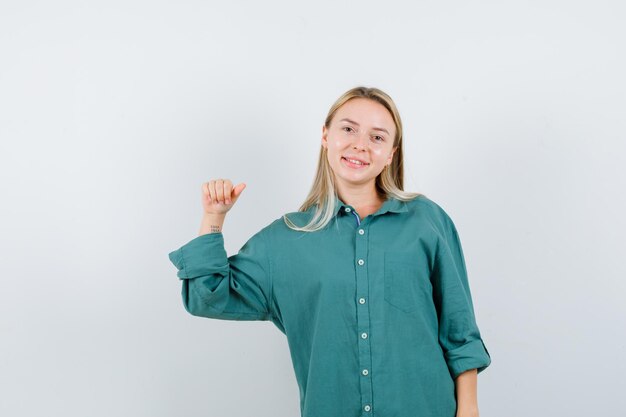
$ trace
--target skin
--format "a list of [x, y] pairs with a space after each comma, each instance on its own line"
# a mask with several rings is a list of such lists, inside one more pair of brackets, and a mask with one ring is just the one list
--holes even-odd
[[[353, 207], [362, 219], [378, 210], [384, 201], [376, 192], [375, 179], [392, 160], [396, 149], [393, 145], [396, 129], [391, 115], [384, 106], [370, 99], [356, 98], [348, 101], [337, 110], [328, 128], [323, 125], [321, 145], [327, 149], [327, 156], [334, 175], [337, 192], [343, 202]], [[247, 185], [243, 182], [235, 186], [229, 179], [214, 179], [202, 184], [202, 195], [203, 215], [199, 235], [221, 232], [226, 214], [234, 205]], [[456, 417], [479, 417], [477, 402], [477, 373], [475, 368], [462, 373], [455, 380], [455, 391], [457, 402]], [[370, 164], [365, 167], [356, 169], [349, 166], [342, 160], [343, 156], [360, 159]]]
[[232, 183], [229, 179], [215, 179], [202, 184], [202, 193], [201, 198], [204, 212], [201, 223], [199, 235], [203, 235], [209, 233], [217, 233], [222, 231], [226, 214], [234, 205], [247, 185], [245, 183], [241, 183], [234, 187]]
[[[393, 145], [396, 129], [391, 115], [383, 105], [370, 99], [356, 98], [348, 101], [337, 110], [328, 128], [323, 125], [321, 145], [327, 149], [327, 157], [334, 174], [338, 195], [344, 203], [351, 205], [362, 218], [377, 211], [384, 201], [376, 192], [375, 179], [382, 171], [391, 162], [396, 149]], [[365, 167], [356, 169], [348, 166], [341, 158], [345, 156], [358, 158], [370, 164]]]
[[457, 403], [457, 408], [456, 417], [479, 417], [479, 413], [477, 401], [477, 369], [472, 369], [459, 374], [455, 380], [455, 388]]

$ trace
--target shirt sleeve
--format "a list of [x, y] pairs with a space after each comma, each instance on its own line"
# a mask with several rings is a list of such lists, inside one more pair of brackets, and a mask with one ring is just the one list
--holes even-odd
[[460, 241], [455, 225], [448, 216], [444, 214], [444, 233], [438, 245], [435, 266], [433, 270], [433, 294], [438, 313], [439, 323], [439, 338], [451, 376], [454, 380], [458, 375], [468, 370], [476, 368], [478, 374], [488, 367], [491, 362], [490, 355], [482, 339], [476, 323], [463, 253]]
[[269, 320], [271, 316], [270, 307], [271, 292], [270, 270], [267, 249], [262, 231], [253, 236], [245, 243], [237, 254], [227, 257], [222, 233], [211, 233], [198, 236], [180, 248], [169, 253], [169, 259], [178, 269], [177, 275], [182, 282], [182, 297], [185, 308], [192, 315], [211, 318], [231, 320]]

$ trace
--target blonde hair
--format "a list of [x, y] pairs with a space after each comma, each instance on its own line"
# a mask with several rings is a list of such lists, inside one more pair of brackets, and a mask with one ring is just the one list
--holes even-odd
[[[394, 122], [396, 130], [393, 147], [397, 147], [390, 165], [386, 166], [375, 180], [376, 190], [381, 197], [394, 197], [402, 201], [409, 201], [421, 194], [403, 191], [404, 182], [403, 161], [402, 125], [399, 113], [391, 97], [379, 89], [360, 86], [350, 89], [337, 99], [328, 112], [324, 125], [329, 128], [336, 111], [347, 102], [355, 98], [366, 98], [381, 104], [388, 110]], [[338, 199], [332, 170], [327, 157], [327, 149], [321, 145], [316, 175], [310, 192], [298, 211], [303, 212], [316, 205], [315, 212], [309, 223], [301, 227], [294, 224], [287, 216], [283, 214], [283, 219], [288, 227], [296, 231], [312, 232], [322, 229], [331, 221], [334, 215], [334, 209]]]

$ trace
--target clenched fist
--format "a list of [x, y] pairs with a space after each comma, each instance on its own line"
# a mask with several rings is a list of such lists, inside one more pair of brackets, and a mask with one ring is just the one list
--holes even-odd
[[210, 214], [225, 214], [232, 208], [246, 186], [245, 183], [241, 183], [234, 187], [231, 181], [227, 179], [215, 179], [202, 184], [202, 202], [205, 213]]

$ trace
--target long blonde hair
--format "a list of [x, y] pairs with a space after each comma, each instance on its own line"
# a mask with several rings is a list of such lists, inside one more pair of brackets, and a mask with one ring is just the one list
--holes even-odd
[[[324, 125], [329, 128], [336, 111], [349, 100], [356, 98], [366, 98], [381, 104], [390, 112], [396, 128], [396, 133], [393, 146], [397, 148], [393, 156], [391, 164], [385, 167], [375, 180], [376, 190], [379, 195], [386, 198], [394, 197], [402, 201], [408, 201], [421, 194], [403, 191], [404, 182], [403, 161], [402, 125], [399, 113], [391, 97], [379, 89], [360, 86], [349, 90], [339, 97], [331, 107], [325, 120]], [[321, 146], [316, 174], [313, 185], [306, 199], [298, 211], [303, 212], [316, 205], [315, 212], [309, 223], [301, 227], [294, 224], [287, 216], [283, 214], [283, 219], [288, 227], [296, 231], [312, 232], [322, 229], [330, 222], [334, 215], [334, 211], [338, 198], [335, 185], [333, 172], [329, 163], [326, 148]]]

